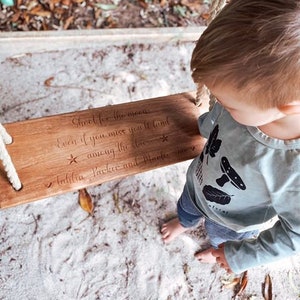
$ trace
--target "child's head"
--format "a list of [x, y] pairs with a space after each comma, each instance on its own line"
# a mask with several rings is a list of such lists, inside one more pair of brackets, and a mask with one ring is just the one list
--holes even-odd
[[244, 96], [241, 100], [255, 105], [263, 109], [283, 106], [294, 101], [300, 101], [300, 0], [232, 0], [211, 23], [199, 39], [193, 53], [191, 62], [192, 76], [194, 80], [200, 87], [204, 84], [210, 86], [229, 86], [237, 91], [242, 92]]

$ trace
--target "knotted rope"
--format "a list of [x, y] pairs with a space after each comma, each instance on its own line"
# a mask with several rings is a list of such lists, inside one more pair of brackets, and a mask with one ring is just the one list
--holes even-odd
[[22, 185], [15, 168], [10, 156], [6, 148], [6, 144], [11, 144], [12, 142], [12, 137], [8, 134], [6, 130], [2, 125], [0, 122], [0, 160], [2, 160], [3, 166], [7, 174], [7, 176], [11, 184], [15, 190], [20, 190], [22, 187]]
[[210, 16], [208, 20], [208, 24], [214, 19], [217, 14], [221, 11], [228, 1], [226, 0], [211, 0], [210, 14]]
[[[201, 106], [203, 97], [207, 97], [209, 94], [209, 110], [211, 110], [216, 101], [216, 98], [209, 91], [204, 84], [198, 84], [196, 98], [195, 102], [197, 106]], [[209, 12], [210, 16], [208, 19], [207, 23], [209, 24], [223, 8], [229, 0], [211, 0], [211, 6]]]

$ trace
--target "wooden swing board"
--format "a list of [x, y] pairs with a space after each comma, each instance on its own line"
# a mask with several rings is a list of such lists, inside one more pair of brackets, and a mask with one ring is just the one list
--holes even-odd
[[194, 93], [184, 93], [175, 95], [115, 105], [23, 121], [4, 125], [7, 131], [13, 137], [13, 142], [7, 148], [22, 183], [21, 191], [15, 191], [8, 181], [2, 165], [0, 167], [0, 208], [6, 208], [80, 189], [179, 162], [193, 158], [199, 154], [204, 145], [205, 141], [199, 134], [197, 120], [200, 114], [200, 109], [194, 106]]

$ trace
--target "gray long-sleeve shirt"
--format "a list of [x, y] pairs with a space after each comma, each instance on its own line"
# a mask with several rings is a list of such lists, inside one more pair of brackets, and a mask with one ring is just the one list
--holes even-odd
[[187, 185], [191, 196], [196, 205], [205, 216], [222, 225], [239, 232], [261, 229], [263, 225], [277, 215], [279, 221], [271, 228], [261, 232], [258, 238], [254, 240], [234, 241], [225, 242], [225, 256], [233, 272], [239, 273], [253, 267], [271, 262], [300, 252], [300, 139], [285, 141], [269, 137], [255, 127], [244, 126], [236, 122], [222, 106], [217, 103], [210, 112], [199, 117], [199, 126], [201, 135], [209, 139], [201, 155], [193, 161], [187, 173]]

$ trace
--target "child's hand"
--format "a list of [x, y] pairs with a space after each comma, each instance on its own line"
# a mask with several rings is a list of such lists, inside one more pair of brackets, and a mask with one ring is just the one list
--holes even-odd
[[218, 249], [213, 249], [211, 253], [216, 258], [216, 262], [229, 273], [233, 273], [229, 266], [225, 257], [224, 248], [224, 244], [220, 244], [222, 245], [219, 245]]

